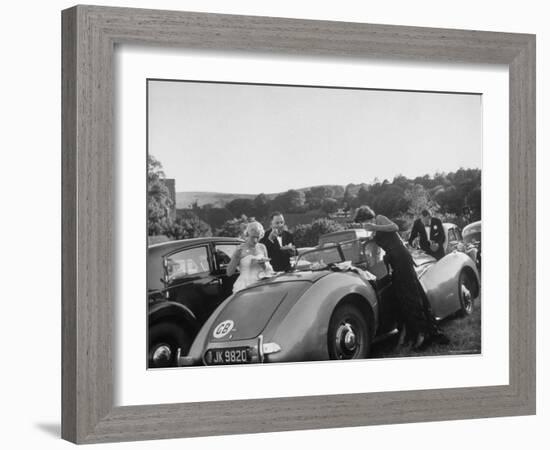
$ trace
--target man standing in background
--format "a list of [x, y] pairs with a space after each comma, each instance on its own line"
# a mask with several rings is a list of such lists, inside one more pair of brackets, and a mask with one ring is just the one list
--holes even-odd
[[269, 258], [271, 258], [271, 265], [275, 271], [286, 271], [291, 268], [290, 259], [295, 253], [295, 249], [293, 235], [285, 229], [285, 222], [283, 214], [278, 211], [271, 213], [271, 228], [267, 230], [260, 242], [266, 246]]
[[423, 210], [421, 213], [421, 217], [414, 222], [408, 242], [412, 246], [415, 239], [419, 237], [420, 248], [430, 255], [434, 257], [438, 260], [444, 256], [444, 249], [443, 245], [445, 240], [445, 232], [441, 220], [432, 216], [428, 210]]

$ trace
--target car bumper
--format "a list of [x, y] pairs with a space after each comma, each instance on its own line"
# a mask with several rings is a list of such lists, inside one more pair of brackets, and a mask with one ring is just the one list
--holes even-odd
[[[264, 342], [263, 336], [261, 335], [254, 339], [213, 343], [209, 343], [203, 351], [200, 357], [186, 356], [178, 356], [178, 366], [182, 367], [189, 366], [229, 365], [263, 363], [269, 362], [269, 356], [277, 353], [281, 351], [281, 347], [275, 342]], [[229, 357], [221, 362], [216, 356], [222, 353], [232, 356], [236, 351], [241, 355], [246, 351], [246, 361], [239, 356], [233, 360]]]

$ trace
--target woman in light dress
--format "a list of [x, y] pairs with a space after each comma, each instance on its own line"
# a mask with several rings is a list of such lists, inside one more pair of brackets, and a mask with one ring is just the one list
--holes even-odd
[[257, 282], [261, 279], [262, 275], [272, 273], [273, 270], [270, 264], [266, 247], [258, 241], [264, 236], [264, 227], [258, 222], [249, 222], [244, 233], [245, 241], [234, 253], [227, 268], [227, 272], [228, 276], [232, 276], [239, 267], [239, 276], [232, 287], [234, 293], [243, 289], [252, 284]]

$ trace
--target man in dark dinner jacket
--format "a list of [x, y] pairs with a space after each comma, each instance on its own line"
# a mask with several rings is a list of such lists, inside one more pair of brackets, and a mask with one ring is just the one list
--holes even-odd
[[271, 258], [271, 265], [275, 271], [286, 271], [291, 268], [290, 259], [295, 253], [295, 249], [293, 235], [285, 229], [285, 223], [283, 213], [276, 211], [271, 214], [271, 228], [266, 231], [264, 237], [259, 241], [266, 246], [269, 258]]
[[415, 239], [419, 237], [420, 248], [430, 255], [434, 257], [438, 260], [444, 256], [444, 249], [443, 245], [445, 241], [445, 232], [441, 220], [435, 217], [432, 217], [430, 212], [424, 209], [421, 213], [421, 217], [414, 222], [408, 242], [412, 246]]

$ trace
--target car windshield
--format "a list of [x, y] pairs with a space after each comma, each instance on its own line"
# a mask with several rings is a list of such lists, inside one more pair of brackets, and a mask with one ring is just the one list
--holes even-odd
[[471, 230], [473, 231], [465, 235], [464, 236], [464, 242], [467, 243], [473, 243], [480, 242], [481, 240], [481, 231], [475, 230]]
[[330, 265], [340, 263], [344, 261], [344, 259], [338, 244], [325, 244], [327, 245], [316, 247], [316, 248], [305, 252], [300, 255], [297, 260], [294, 268], [299, 271], [302, 270], [322, 270], [326, 268]]

